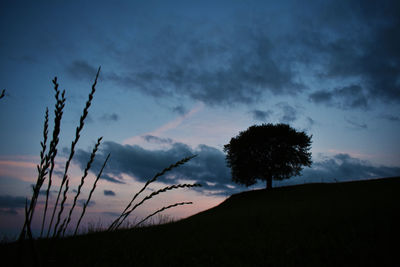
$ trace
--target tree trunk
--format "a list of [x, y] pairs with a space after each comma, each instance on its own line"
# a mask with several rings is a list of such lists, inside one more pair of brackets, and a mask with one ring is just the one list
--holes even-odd
[[267, 190], [271, 190], [272, 188], [272, 177], [267, 177], [266, 182], [266, 188]]

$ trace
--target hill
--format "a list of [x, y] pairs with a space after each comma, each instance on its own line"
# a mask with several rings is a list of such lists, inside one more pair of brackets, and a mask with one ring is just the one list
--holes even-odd
[[[180, 221], [169, 224], [110, 233], [99, 233], [53, 241], [43, 240], [38, 243], [42, 263], [46, 266], [225, 266], [399, 266], [398, 245], [400, 234], [400, 216], [399, 212], [400, 194], [400, 177], [374, 180], [329, 184], [310, 184], [277, 188], [270, 191], [258, 190], [240, 193], [232, 196], [218, 206]], [[15, 243], [1, 247], [2, 252], [15, 263], [22, 258], [21, 251]]]

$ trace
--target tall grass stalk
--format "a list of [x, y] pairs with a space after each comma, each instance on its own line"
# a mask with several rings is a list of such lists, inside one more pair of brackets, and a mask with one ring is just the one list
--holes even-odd
[[177, 206], [193, 204], [193, 202], [180, 202], [162, 208], [149, 215], [136, 224], [134, 227], [137, 227], [144, 222], [153, 216], [161, 212], [166, 210]]
[[194, 183], [196, 184], [179, 184], [165, 187], [154, 192], [144, 198], [130, 209], [130, 210], [123, 213], [120, 220], [116, 224], [113, 230], [117, 230], [121, 225], [126, 218], [138, 207], [144, 203], [144, 202], [161, 193], [180, 188], [188, 188], [195, 187], [199, 187], [202, 185]]
[[56, 104], [55, 105], [54, 112], [55, 118], [54, 116], [53, 136], [50, 145], [48, 155], [49, 160], [50, 158], [50, 169], [48, 175], [48, 186], [46, 192], [46, 198], [43, 218], [42, 221], [41, 233], [40, 235], [42, 238], [44, 228], [48, 204], [49, 195], [52, 182], [52, 175], [55, 163], [55, 158], [57, 154], [57, 147], [59, 140], [59, 136], [62, 116], [63, 114], [63, 109], [65, 106], [66, 97], [65, 99], [65, 90], [61, 93], [59, 89], [59, 85], [57, 82], [57, 76], [52, 81], [54, 87]]
[[96, 185], [99, 179], [102, 174], [104, 168], [110, 156], [110, 154], [108, 154], [106, 159], [103, 164], [101, 169], [98, 174], [92, 188], [90, 192], [87, 200], [84, 204], [81, 215], [80, 216], [75, 229], [74, 234], [75, 236], [76, 234], [78, 229], [81, 221], [85, 213], [87, 207], [91, 199], [91, 197], [96, 187]]
[[[88, 114], [88, 110], [91, 104], [92, 99], [95, 92], [98, 78], [100, 71], [100, 67], [99, 67], [93, 84], [92, 85], [92, 89], [89, 95], [84, 110], [83, 108], [83, 113], [80, 118], [80, 122], [78, 127], [76, 129], [76, 133], [75, 138], [72, 142], [70, 152], [70, 154], [65, 166], [63, 177], [58, 193], [54, 208], [53, 209], [52, 215], [49, 227], [49, 231], [51, 229], [53, 221], [58, 205], [59, 200], [64, 184], [66, 184], [68, 179], [68, 175], [67, 175], [69, 167], [75, 152], [75, 147], [80, 137], [80, 133], [84, 126], [84, 121]], [[63, 199], [60, 206], [60, 210], [58, 214], [56, 223], [54, 227], [53, 236], [54, 237], [58, 227], [62, 213], [64, 209], [64, 204], [66, 200], [67, 196], [68, 187], [66, 185], [66, 189], [64, 190]]]
[[26, 235], [25, 234], [30, 232], [30, 227], [34, 212], [39, 195], [40, 189], [44, 182], [48, 167], [49, 167], [50, 161], [49, 155], [46, 155], [48, 128], [48, 109], [46, 109], [44, 126], [43, 131], [43, 141], [41, 142], [40, 161], [40, 165], [37, 165], [38, 174], [37, 178], [36, 183], [33, 187], [33, 191], [29, 207], [26, 208], [24, 224], [19, 238], [20, 240], [25, 239]]
[[85, 178], [86, 178], [93, 162], [97, 151], [102, 139], [102, 137], [100, 137], [97, 141], [97, 142], [90, 156], [90, 158], [84, 171], [84, 173], [81, 179], [80, 185], [78, 187], [77, 192], [74, 198], [72, 207], [71, 208], [67, 219], [65, 225], [63, 223], [63, 227], [62, 234], [64, 236], [66, 230], [71, 220], [71, 216], [76, 205], [77, 200], [80, 194], [82, 186], [84, 185]]
[[156, 174], [153, 178], [149, 179], [145, 184], [133, 197], [121, 214], [117, 219], [113, 221], [113, 223], [109, 226], [108, 231], [111, 231], [115, 229], [115, 227], [119, 222], [131, 206], [136, 199], [148, 186], [149, 185], [154, 182], [161, 176], [172, 169], [184, 164], [190, 160], [197, 156], [198, 155], [194, 155], [184, 158], [164, 169], [160, 172]]

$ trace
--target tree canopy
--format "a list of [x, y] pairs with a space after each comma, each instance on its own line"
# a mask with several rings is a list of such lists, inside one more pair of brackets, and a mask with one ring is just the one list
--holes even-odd
[[250, 127], [245, 131], [240, 132], [238, 136], [232, 138], [229, 143], [224, 146], [224, 150], [227, 154], [226, 156], [227, 164], [231, 169], [232, 179], [234, 182], [248, 186], [255, 184], [257, 180], [266, 181], [267, 190], [272, 188], [272, 180], [280, 180], [287, 179], [293, 176], [299, 175], [304, 166], [311, 166], [311, 137], [304, 132], [298, 131], [286, 124], [263, 124], [261, 125], [255, 125]]

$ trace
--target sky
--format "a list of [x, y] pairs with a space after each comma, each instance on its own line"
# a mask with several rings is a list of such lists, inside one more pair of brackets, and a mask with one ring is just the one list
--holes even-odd
[[[51, 200], [54, 201], [75, 132], [98, 68], [102, 66], [94, 97], [69, 173], [71, 189], [66, 203], [70, 205], [94, 145], [99, 137], [103, 139], [83, 191], [82, 201], [87, 195], [106, 156], [112, 154], [95, 191], [84, 224], [108, 225], [123, 209], [145, 182], [166, 167], [185, 157], [196, 154], [196, 158], [163, 176], [149, 187], [143, 196], [168, 185], [179, 183], [201, 183], [201, 188], [175, 190], [156, 197], [147, 202], [130, 217], [131, 221], [139, 220], [157, 209], [177, 202], [192, 201], [192, 205], [177, 207], [164, 212], [170, 218], [183, 218], [217, 205], [233, 193], [244, 191], [249, 188], [232, 183], [222, 147], [234, 137], [252, 125], [267, 123], [285, 123], [312, 136], [312, 166], [303, 170], [302, 175], [273, 185], [279, 186], [317, 182], [333, 182], [399, 176], [400, 172], [400, 31], [400, 1], [337, 1], [238, 1], [4, 1], [0, 2], [0, 89], [7, 90], [0, 103], [0, 233], [13, 236], [22, 228], [25, 199], [31, 196], [36, 177], [46, 106], [50, 111], [50, 133], [53, 128], [54, 91], [51, 79], [57, 77], [61, 89], [67, 90]], [[34, 231], [38, 231], [44, 202], [41, 194], [33, 225]], [[80, 212], [77, 208], [72, 221]]]

